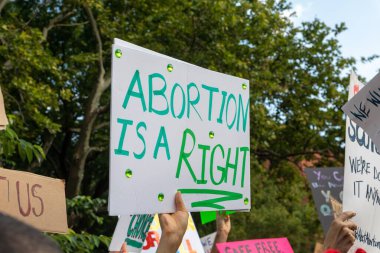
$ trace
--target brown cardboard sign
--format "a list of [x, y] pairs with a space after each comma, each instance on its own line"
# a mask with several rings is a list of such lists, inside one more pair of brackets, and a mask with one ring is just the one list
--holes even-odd
[[0, 211], [33, 226], [41, 231], [57, 233], [66, 233], [68, 229], [66, 209], [65, 188], [65, 184], [63, 180], [55, 179], [26, 172], [19, 171], [0, 168]]
[[1, 91], [1, 87], [0, 89], [0, 130], [4, 130], [8, 124], [8, 120], [6, 114], [5, 109], [3, 96]]

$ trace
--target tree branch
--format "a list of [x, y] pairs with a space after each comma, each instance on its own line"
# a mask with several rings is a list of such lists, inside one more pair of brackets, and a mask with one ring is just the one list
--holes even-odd
[[[45, 155], [47, 158], [47, 153], [48, 153], [52, 145], [55, 138], [55, 135], [52, 134], [48, 132], [47, 133], [44, 139], [43, 148], [42, 146]], [[29, 166], [28, 171], [30, 171], [35, 168], [39, 166], [40, 166], [43, 161], [35, 161]]]
[[89, 153], [92, 152], [102, 152], [107, 149], [103, 147], [90, 147], [89, 149]]
[[97, 109], [99, 110], [97, 110], [98, 114], [102, 114], [108, 111], [109, 111], [110, 107], [110, 104], [106, 104], [108, 105], [101, 106]]
[[101, 129], [101, 128], [109, 126], [109, 122], [107, 121], [108, 122], [103, 122], [95, 126], [94, 130], [96, 131], [97, 130]]
[[293, 153], [279, 154], [271, 150], [254, 150], [252, 151], [255, 155], [263, 157], [269, 157], [273, 159], [280, 160], [288, 160], [293, 157], [303, 155], [312, 155], [319, 154], [330, 158], [335, 157], [327, 150], [326, 150], [306, 151]]
[[94, 35], [97, 43], [98, 58], [98, 62], [99, 74], [98, 80], [102, 79], [103, 81], [102, 83], [104, 83], [104, 77], [105, 72], [103, 62], [102, 42], [99, 29], [98, 28], [95, 18], [94, 18], [92, 10], [86, 5], [85, 4], [84, 8], [89, 19], [92, 29]]
[[74, 11], [70, 11], [65, 13], [63, 12], [58, 15], [50, 20], [48, 26], [44, 27], [42, 33], [43, 33], [43, 37], [46, 42], [48, 35], [48, 34], [51, 29], [58, 25], [59, 22], [61, 22], [69, 17], [76, 12]]
[[10, 0], [0, 0], [0, 13], [1, 15], [2, 10], [9, 1]]
[[99, 112], [100, 99], [105, 90], [110, 86], [111, 78], [109, 74], [105, 79], [105, 70], [103, 60], [103, 53], [101, 35], [92, 11], [86, 4], [83, 7], [89, 20], [96, 43], [96, 48], [98, 55], [98, 71], [99, 71], [97, 80], [87, 100], [85, 109], [84, 118], [80, 131], [79, 139], [74, 150], [73, 159], [73, 165], [70, 169], [66, 191], [67, 197], [71, 198], [79, 194], [84, 175], [86, 161], [89, 153], [94, 149], [90, 147], [90, 141], [91, 135], [94, 129], [94, 124]]

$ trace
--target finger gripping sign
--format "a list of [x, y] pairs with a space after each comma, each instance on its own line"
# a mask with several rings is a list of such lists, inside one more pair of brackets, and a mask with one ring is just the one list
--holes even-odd
[[[189, 215], [188, 226], [184, 235], [181, 243], [179, 247], [175, 253], [203, 253], [203, 247], [193, 220], [190, 213]], [[141, 252], [144, 253], [156, 253], [162, 235], [162, 231], [160, 225], [158, 215], [155, 215], [154, 219], [150, 227], [148, 232]]]
[[250, 202], [249, 101], [249, 84], [247, 80], [212, 71], [150, 51], [120, 40], [115, 40], [113, 47], [112, 72], [112, 89], [110, 159], [110, 215], [122, 215], [134, 213], [156, 213], [171, 212], [175, 210], [173, 201], [176, 191], [181, 191], [185, 204], [190, 211], [216, 210], [250, 210]]

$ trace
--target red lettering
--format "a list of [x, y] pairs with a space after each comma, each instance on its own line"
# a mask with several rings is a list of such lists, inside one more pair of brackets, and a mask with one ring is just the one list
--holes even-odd
[[42, 188], [42, 186], [38, 184], [36, 184], [32, 186], [31, 190], [32, 192], [32, 196], [38, 199], [39, 199], [41, 206], [39, 214], [37, 214], [35, 209], [34, 207], [32, 208], [33, 214], [37, 217], [41, 216], [44, 212], [44, 206], [43, 199], [41, 197], [37, 196], [36, 195], [36, 188], [39, 187], [37, 188]]
[[7, 186], [8, 199], [8, 203], [10, 200], [10, 196], [9, 187], [10, 189], [9, 184], [9, 180], [6, 179], [8, 178], [1, 176], [0, 175], [0, 180], [6, 180], [7, 182], [8, 188]]
[[[146, 250], [151, 249], [149, 248], [154, 247], [158, 246], [160, 239], [160, 235], [155, 231], [150, 231], [147, 233], [146, 240], [146, 245], [143, 246], [143, 249]], [[158, 244], [156, 245], [155, 246], [155, 241]]]
[[19, 184], [21, 183], [18, 180], [16, 183], [17, 194], [19, 207], [20, 214], [25, 217], [29, 216], [31, 211], [31, 206], [29, 192], [29, 185], [27, 182], [27, 190], [28, 204], [28, 208], [26, 212], [23, 209], [21, 205]]

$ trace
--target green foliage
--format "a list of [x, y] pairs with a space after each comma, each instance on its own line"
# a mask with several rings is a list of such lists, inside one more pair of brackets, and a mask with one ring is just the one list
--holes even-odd
[[7, 166], [13, 167], [16, 163], [13, 161], [19, 157], [23, 161], [30, 163], [34, 160], [41, 162], [45, 157], [44, 151], [42, 150], [41, 146], [33, 144], [23, 139], [19, 138], [15, 131], [8, 125], [4, 131], [0, 131], [0, 159], [2, 166], [9, 167]]
[[[106, 201], [102, 199], [93, 199], [88, 196], [78, 196], [72, 199], [67, 199], [67, 209], [69, 220], [70, 229], [68, 234], [50, 234], [48, 235], [57, 241], [65, 253], [80, 253], [105, 252], [109, 245], [111, 238], [104, 235], [97, 235], [90, 232], [98, 232], [95, 228], [104, 225], [104, 218], [98, 214], [101, 213], [106, 217], [106, 212], [102, 212], [105, 208]], [[75, 231], [81, 231], [80, 233], [76, 233]], [[115, 227], [113, 223], [111, 227]]]
[[[192, 1], [188, 0], [162, 1], [157, 0], [117, 1], [106, 0], [44, 1], [35, 0], [27, 1], [8, 1], [1, 13], [0, 28], [0, 81], [8, 113], [14, 117], [13, 132], [0, 132], [1, 156], [3, 162], [19, 167], [42, 154], [38, 147], [28, 144], [24, 140], [41, 145], [46, 151], [46, 160], [33, 170], [45, 175], [63, 178], [72, 185], [91, 197], [80, 197], [68, 202], [70, 224], [75, 231], [86, 231], [69, 238], [88, 238], [71, 240], [64, 236], [58, 237], [67, 252], [79, 248], [91, 250], [91, 245], [84, 246], [82, 242], [97, 234], [111, 235], [116, 220], [107, 216], [103, 201], [108, 193], [109, 116], [110, 90], [97, 90], [98, 84], [110, 78], [111, 41], [117, 37], [159, 52], [211, 69], [250, 79], [250, 103], [252, 212], [233, 215], [233, 231], [230, 239], [239, 240], [261, 237], [288, 236], [296, 252], [311, 252], [312, 244], [322, 236], [310, 193], [303, 175], [302, 161], [314, 159], [314, 166], [339, 166], [343, 165], [344, 123], [340, 108], [347, 99], [348, 70], [355, 65], [354, 59], [342, 57], [338, 36], [347, 28], [342, 23], [330, 28], [319, 19], [296, 26], [283, 14], [290, 8], [289, 1], [207, 0]], [[202, 233], [211, 232], [213, 224], [198, 228]], [[76, 178], [83, 175], [83, 181]]]
[[67, 199], [67, 209], [70, 219], [71, 217], [70, 223], [74, 225], [79, 228], [89, 228], [95, 225], [102, 225], [104, 218], [99, 216], [97, 214], [101, 209], [105, 207], [106, 201], [103, 199], [98, 199], [100, 198], [93, 199], [89, 196], [77, 196], [72, 199]]
[[98, 236], [89, 234], [85, 232], [79, 234], [70, 229], [67, 234], [49, 234], [49, 236], [55, 240], [60, 246], [64, 253], [87, 253], [106, 252], [112, 238], [102, 235]]
[[[295, 252], [313, 252], [315, 242], [322, 239], [322, 232], [317, 215], [306, 180], [301, 174], [293, 168], [285, 164], [280, 171], [271, 171], [264, 168], [258, 164], [254, 163], [251, 177], [252, 187], [252, 210], [248, 213], [242, 212], [231, 215], [232, 230], [229, 236], [229, 241], [236, 241], [244, 239], [284, 237], [288, 238]], [[197, 226], [201, 237], [215, 231], [215, 224], [212, 223], [205, 226]], [[305, 238], [305, 234], [309, 240], [300, 240], [300, 238]], [[282, 177], [278, 174], [281, 173]]]

